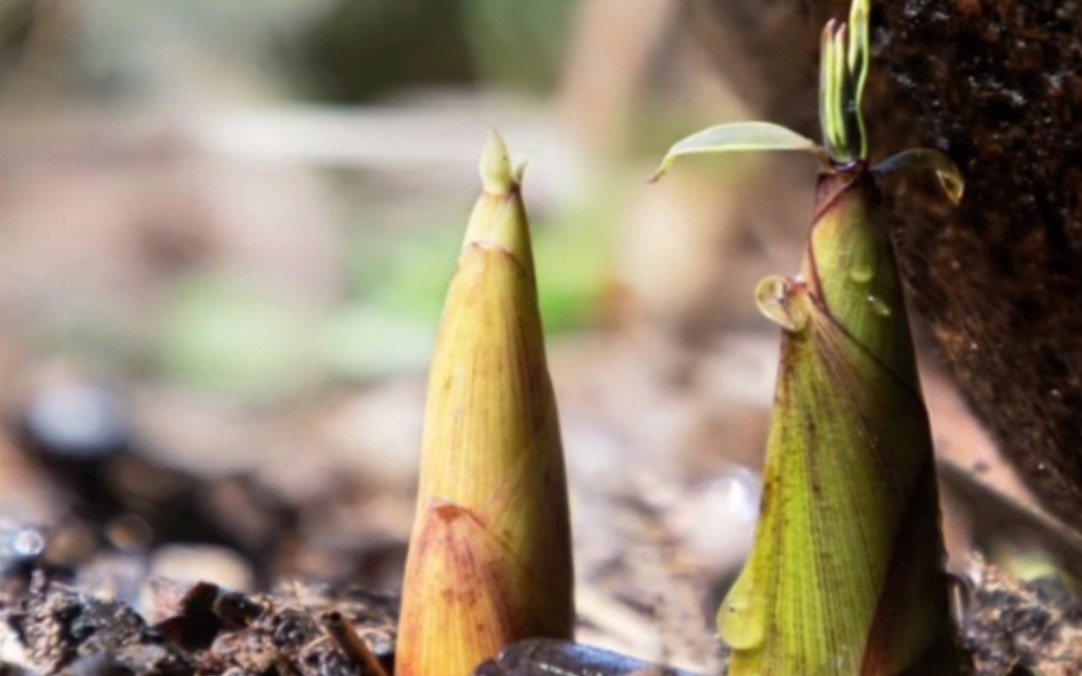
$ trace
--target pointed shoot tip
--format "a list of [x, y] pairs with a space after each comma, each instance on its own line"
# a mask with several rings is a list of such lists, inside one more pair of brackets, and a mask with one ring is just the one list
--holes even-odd
[[861, 70], [866, 69], [869, 41], [870, 0], [853, 0], [849, 20], [851, 36], [848, 55], [848, 65], [850, 72], [859, 76]]
[[493, 130], [490, 134], [483, 149], [480, 165], [480, 174], [485, 192], [493, 194], [504, 194], [510, 192], [515, 184], [515, 175], [505, 141], [497, 131]]
[[463, 241], [463, 253], [473, 245], [502, 249], [516, 258], [524, 268], [532, 269], [528, 225], [519, 188], [520, 180], [526, 165], [513, 166], [505, 143], [497, 132], [493, 131], [485, 144], [480, 161], [480, 173], [483, 184], [483, 191], [472, 211]]

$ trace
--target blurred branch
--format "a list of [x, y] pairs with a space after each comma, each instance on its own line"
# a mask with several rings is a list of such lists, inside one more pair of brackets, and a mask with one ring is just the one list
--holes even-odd
[[327, 168], [397, 172], [423, 172], [427, 181], [471, 180], [475, 173], [476, 147], [496, 122], [513, 146], [525, 152], [538, 149], [529, 169], [536, 194], [546, 200], [572, 193], [583, 159], [566, 136], [545, 117], [517, 107], [468, 98], [439, 97], [405, 105], [348, 108], [312, 106], [271, 107], [229, 112], [196, 112], [179, 117], [150, 114], [73, 114], [41, 117], [11, 116], [0, 125], [0, 155], [10, 162], [20, 158], [89, 161], [193, 150], [245, 162], [269, 162]]

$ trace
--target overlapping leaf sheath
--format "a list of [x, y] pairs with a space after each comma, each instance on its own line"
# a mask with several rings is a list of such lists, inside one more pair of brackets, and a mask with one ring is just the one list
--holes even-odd
[[494, 135], [487, 145], [482, 162], [483, 193], [474, 210], [446, 303], [430, 374], [425, 419], [417, 517], [411, 539], [404, 585], [396, 662], [399, 676], [454, 676], [470, 674], [477, 665], [514, 641], [532, 637], [571, 638], [573, 619], [571, 545], [565, 474], [555, 403], [546, 363], [529, 234], [517, 179], [512, 172], [503, 141]]
[[860, 163], [847, 169], [827, 168], [818, 180], [815, 214], [800, 278], [769, 278], [759, 289], [763, 310], [784, 326], [772, 428], [767, 453], [760, 523], [750, 561], [719, 611], [719, 634], [733, 649], [731, 675], [844, 674], [958, 673], [943, 563], [930, 432], [920, 392], [904, 302], [887, 228], [880, 214], [874, 175]]
[[732, 648], [731, 676], [872, 676], [964, 673], [967, 663], [959, 651], [949, 608], [930, 431], [920, 389], [901, 285], [876, 182], [878, 176], [904, 169], [933, 170], [951, 201], [959, 202], [965, 186], [954, 164], [941, 153], [928, 149], [907, 150], [870, 169], [861, 102], [868, 69], [870, 0], [853, 0], [849, 25], [830, 21], [823, 32], [820, 101], [823, 147], [784, 128], [760, 122], [719, 125], [693, 135], [674, 145], [662, 164], [662, 173], [679, 157], [699, 153], [756, 150], [813, 151], [820, 159], [814, 214], [800, 275], [767, 278], [756, 291], [761, 310], [784, 328], [773, 418], [767, 453], [760, 521], [749, 562], [718, 611], [719, 636]]

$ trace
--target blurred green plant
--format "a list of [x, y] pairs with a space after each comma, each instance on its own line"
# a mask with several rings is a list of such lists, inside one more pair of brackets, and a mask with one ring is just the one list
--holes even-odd
[[[161, 372], [174, 382], [253, 400], [281, 397], [327, 379], [364, 380], [422, 369], [430, 354], [434, 331], [432, 317], [438, 316], [455, 263], [453, 252], [459, 246], [449, 227], [408, 228], [412, 220], [444, 218], [431, 212], [394, 209], [390, 215], [402, 228], [390, 236], [379, 236], [377, 224], [366, 223], [356, 231], [356, 242], [348, 246], [347, 274], [351, 284], [348, 298], [319, 314], [305, 309], [294, 300], [267, 289], [261, 289], [224, 274], [199, 274], [179, 280], [165, 300], [156, 351]], [[546, 279], [539, 289], [541, 313], [554, 334], [583, 328], [595, 323], [610, 270], [605, 234], [597, 226], [605, 200], [553, 215], [547, 224], [534, 230], [536, 266]]]
[[325, 376], [336, 380], [361, 381], [404, 373], [416, 372], [422, 369], [432, 350], [433, 336], [430, 326], [401, 318], [378, 306], [361, 302], [351, 302], [337, 307], [319, 329], [317, 349], [321, 366], [325, 369]]
[[[370, 226], [357, 231], [348, 264], [353, 297], [399, 320], [429, 326], [433, 316], [438, 316], [448, 279], [454, 268], [452, 228], [448, 226], [413, 228], [401, 225], [423, 218], [437, 222], [445, 218], [445, 211], [434, 210], [405, 214], [397, 210], [393, 216], [400, 227], [391, 235], [376, 235]], [[596, 321], [605, 286], [609, 279], [611, 264], [607, 235], [599, 226], [605, 220], [602, 214], [613, 199], [599, 197], [596, 202], [578, 204], [541, 218], [533, 229], [534, 250], [539, 272], [544, 276], [539, 288], [541, 312], [550, 333], [559, 333], [587, 327]]]
[[430, 326], [398, 317], [371, 303], [347, 302], [321, 314], [303, 309], [297, 302], [278, 293], [257, 288], [222, 274], [197, 275], [181, 281], [165, 301], [156, 350], [160, 371], [173, 383], [256, 402], [284, 397], [327, 380], [367, 380], [422, 368], [431, 351], [432, 337]]
[[218, 87], [217, 93], [232, 96], [290, 90], [303, 98], [340, 102], [367, 101], [394, 90], [488, 80], [504, 88], [549, 91], [557, 83], [570, 33], [571, 16], [578, 0], [516, 0], [261, 0], [185, 0], [181, 2], [147, 2], [140, 0], [111, 0], [107, 2], [38, 2], [34, 0], [12, 0], [0, 6], [0, 77], [29, 64], [40, 91], [99, 101], [124, 101], [174, 97]]
[[231, 94], [283, 85], [283, 47], [296, 43], [308, 26], [328, 10], [332, 0], [268, 0], [255, 4], [242, 0], [186, 0], [182, 2], [144, 2], [140, 0], [111, 0], [107, 2], [13, 2], [0, 9], [0, 58], [8, 58], [8, 71], [13, 74], [27, 68], [24, 79], [33, 81], [34, 93], [47, 94], [46, 100], [61, 96], [107, 102], [169, 98], [225, 84]]
[[160, 368], [169, 379], [185, 385], [255, 400], [269, 399], [289, 393], [310, 382], [319, 371], [312, 354], [309, 318], [301, 308], [276, 294], [255, 288], [237, 280], [218, 275], [194, 276], [180, 282], [166, 303], [161, 323], [158, 349]]
[[296, 52], [297, 67], [304, 75], [303, 86], [313, 98], [343, 102], [354, 102], [370, 100], [395, 89], [464, 83], [473, 79], [474, 73], [460, 15], [461, 0], [337, 0], [312, 27]]
[[581, 0], [517, 0], [510, 2], [503, 0], [461, 0], [464, 24], [478, 71], [482, 78], [508, 88], [537, 91], [549, 91], [557, 85], [563, 69], [564, 60], [573, 32], [573, 17]]

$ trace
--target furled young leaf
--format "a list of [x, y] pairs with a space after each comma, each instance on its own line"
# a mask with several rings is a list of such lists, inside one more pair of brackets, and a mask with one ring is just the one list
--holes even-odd
[[472, 673], [472, 669], [510, 643], [532, 637], [571, 638], [573, 618], [571, 546], [566, 482], [555, 402], [547, 370], [528, 228], [519, 189], [502, 141], [495, 135], [487, 145], [481, 169], [485, 190], [473, 211], [460, 258], [448, 295], [431, 368], [425, 417], [417, 516], [408, 553], [397, 649], [398, 676], [437, 676]]

